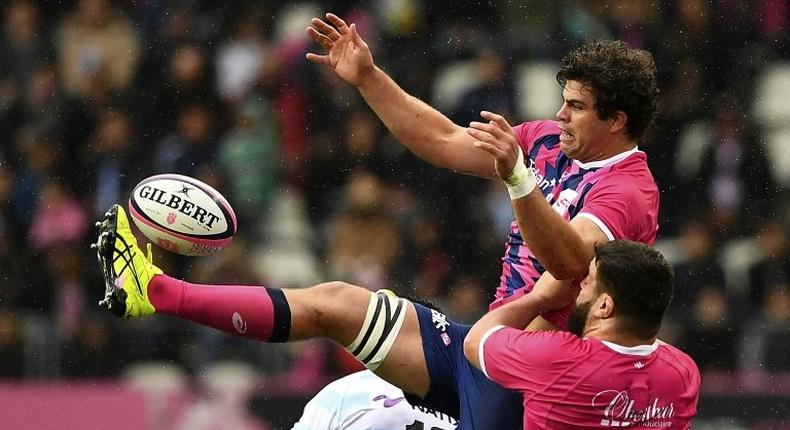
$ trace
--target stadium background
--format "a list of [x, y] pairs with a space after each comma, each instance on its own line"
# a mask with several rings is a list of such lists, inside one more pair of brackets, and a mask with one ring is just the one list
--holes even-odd
[[392, 0], [300, 2], [122, 1], [86, 0], [53, 2], [3, 1], [0, 53], [0, 421], [1, 428], [289, 428], [305, 401], [328, 381], [354, 369], [354, 363], [329, 343], [318, 341], [285, 346], [242, 341], [166, 317], [129, 322], [109, 318], [96, 305], [104, 289], [91, 251], [92, 223], [113, 202], [125, 201], [133, 184], [152, 173], [175, 172], [198, 177], [225, 193], [240, 216], [240, 233], [231, 246], [212, 257], [190, 259], [156, 252], [166, 271], [190, 280], [300, 287], [328, 278], [348, 280], [374, 289], [382, 287], [431, 299], [457, 320], [473, 321], [484, 311], [498, 281], [499, 262], [511, 213], [502, 184], [455, 175], [425, 165], [393, 141], [350, 86], [303, 59], [305, 51], [318, 49], [303, 34], [310, 18], [331, 10], [358, 24], [378, 63], [409, 92], [435, 105], [461, 125], [475, 119], [482, 108], [505, 114], [512, 122], [553, 116], [560, 103], [560, 89], [553, 80], [559, 58], [570, 48], [598, 38], [618, 38], [653, 52], [659, 69], [662, 110], [656, 125], [642, 143], [662, 193], [660, 247], [674, 262], [679, 283], [662, 338], [690, 352], [704, 373], [698, 428], [789, 428], [790, 405], [790, 266], [787, 241], [790, 123], [789, 2], [785, 0], [583, 1], [502, 1]]

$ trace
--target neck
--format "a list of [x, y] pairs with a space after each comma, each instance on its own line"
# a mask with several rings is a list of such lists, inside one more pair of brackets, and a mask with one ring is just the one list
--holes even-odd
[[637, 145], [635, 140], [629, 140], [621, 139], [621, 140], [612, 142], [612, 144], [604, 148], [598, 153], [586, 160], [578, 160], [584, 163], [606, 160], [624, 152], [634, 149]]
[[641, 338], [625, 333], [617, 329], [611, 324], [604, 324], [591, 325], [584, 333], [583, 337], [593, 337], [600, 340], [609, 342], [626, 347], [631, 347], [643, 345], [648, 345], [652, 344], [656, 341], [657, 337], [655, 336], [648, 338]]

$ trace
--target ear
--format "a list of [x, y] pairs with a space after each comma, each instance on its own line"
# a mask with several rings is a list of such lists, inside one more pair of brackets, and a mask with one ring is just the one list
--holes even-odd
[[627, 116], [625, 112], [621, 111], [616, 111], [613, 117], [609, 120], [611, 121], [610, 126], [610, 133], [615, 134], [625, 129], [627, 121]]
[[608, 293], [602, 293], [596, 301], [593, 312], [598, 319], [606, 319], [610, 318], [614, 316], [614, 302], [612, 298]]

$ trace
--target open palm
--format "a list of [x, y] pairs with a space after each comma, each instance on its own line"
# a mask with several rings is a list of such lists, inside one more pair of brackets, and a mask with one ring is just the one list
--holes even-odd
[[333, 14], [329, 13], [325, 16], [331, 24], [315, 17], [311, 21], [314, 27], [307, 27], [307, 34], [328, 52], [324, 55], [310, 53], [306, 54], [307, 59], [316, 63], [330, 66], [340, 78], [357, 87], [365, 74], [374, 69], [374, 62], [368, 46], [357, 33], [355, 24], [348, 25], [340, 18]]

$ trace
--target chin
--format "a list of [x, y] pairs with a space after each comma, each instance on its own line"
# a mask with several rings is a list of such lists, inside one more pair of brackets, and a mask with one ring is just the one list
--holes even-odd
[[574, 155], [576, 154], [576, 150], [575, 152], [576, 146], [571, 143], [565, 143], [561, 141], [560, 142], [560, 148], [563, 153], [570, 158], [575, 159]]

